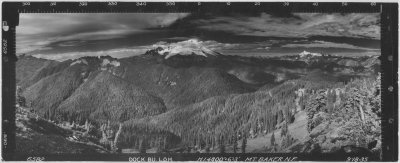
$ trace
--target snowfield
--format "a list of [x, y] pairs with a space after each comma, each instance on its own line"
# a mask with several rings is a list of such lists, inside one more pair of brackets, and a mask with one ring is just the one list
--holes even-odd
[[322, 54], [318, 53], [314, 53], [306, 51], [304, 51], [299, 54], [300, 57], [315, 56], [322, 56]]
[[219, 54], [210, 49], [205, 46], [206, 42], [200, 41], [196, 39], [188, 39], [190, 40], [180, 42], [167, 44], [168, 43], [163, 42], [153, 45], [154, 48], [162, 47], [160, 48], [164, 49], [158, 52], [161, 55], [165, 55], [165, 59], [167, 59], [173, 56], [178, 55], [197, 55], [206, 57], [210, 55], [217, 55]]
[[78, 60], [70, 64], [70, 66], [77, 64], [81, 64], [82, 63], [88, 65], [88, 62], [84, 59], [80, 59], [82, 60]]

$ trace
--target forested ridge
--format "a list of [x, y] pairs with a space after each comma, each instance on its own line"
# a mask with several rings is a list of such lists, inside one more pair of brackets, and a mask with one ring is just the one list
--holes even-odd
[[[173, 57], [174, 62], [147, 55], [118, 60], [110, 57], [89, 57], [61, 62], [39, 62], [45, 65], [19, 82], [18, 97], [19, 104], [31, 108], [33, 112], [57, 124], [66, 123], [84, 125], [87, 132], [98, 138], [100, 142], [115, 152], [121, 152], [121, 149], [130, 148], [135, 149], [139, 152], [145, 152], [150, 149], [156, 149], [156, 152], [226, 152], [226, 146], [234, 146], [234, 152], [246, 152], [246, 140], [281, 131], [279, 137], [284, 138], [278, 143], [270, 139], [271, 144], [280, 144], [276, 150], [282, 151], [319, 152], [336, 151], [349, 144], [369, 149], [372, 143], [376, 142], [372, 149], [376, 150], [380, 134], [380, 95], [379, 91], [380, 79], [373, 59], [361, 58], [362, 65], [343, 61], [352, 58], [319, 60], [313, 62], [293, 61], [300, 64], [283, 68], [279, 67], [272, 68], [265, 66], [265, 72], [272, 74], [274, 79], [265, 80], [263, 84], [244, 81], [239, 76], [254, 80], [253, 74], [248, 74], [256, 68], [240, 66], [249, 65], [254, 60], [255, 65], [262, 65], [261, 60], [237, 57], [230, 63], [230, 57], [223, 58], [228, 64], [218, 65], [219, 58], [211, 58], [210, 61], [199, 58], [202, 64], [190, 67], [190, 57], [184, 58]], [[295, 121], [295, 115], [300, 112], [307, 112], [307, 129], [310, 139], [304, 140], [296, 140], [287, 132], [288, 126]], [[337, 133], [332, 133], [327, 129], [339, 124], [343, 125]], [[338, 135], [343, 137], [335, 137], [329, 144], [323, 135]], [[317, 68], [327, 62], [338, 62], [328, 67]], [[18, 73], [27, 73], [25, 68], [20, 68]], [[292, 62], [293, 57], [280, 62]], [[267, 63], [274, 63], [275, 58]], [[232, 69], [238, 74], [231, 74]], [[236, 64], [240, 67], [230, 67]], [[271, 152], [269, 148], [264, 152]]]

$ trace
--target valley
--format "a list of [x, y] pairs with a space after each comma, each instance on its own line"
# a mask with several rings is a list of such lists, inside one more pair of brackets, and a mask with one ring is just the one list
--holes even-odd
[[[72, 60], [60, 61], [41, 59], [30, 56], [20, 56], [17, 63], [17, 96], [18, 106], [56, 126], [69, 125], [87, 126], [83, 130], [92, 140], [92, 146], [84, 147], [89, 149], [80, 152], [84, 153], [88, 150], [95, 152], [124, 153], [169, 153], [226, 153], [321, 152], [337, 152], [349, 147], [353, 153], [359, 147], [375, 154], [380, 151], [380, 62], [378, 56], [347, 57], [301, 52], [297, 55], [276, 57], [250, 57], [225, 55], [203, 48], [192, 50], [179, 51], [161, 46], [148, 51], [142, 55], [119, 59], [108, 56], [84, 57]], [[18, 135], [17, 144], [24, 144], [28, 141], [36, 141], [37, 136], [25, 139]], [[63, 136], [59, 141], [67, 141], [68, 136]], [[32, 151], [21, 150], [20, 153], [29, 153]], [[32, 119], [24, 119], [31, 124]], [[74, 133], [78, 131], [68, 131]]]

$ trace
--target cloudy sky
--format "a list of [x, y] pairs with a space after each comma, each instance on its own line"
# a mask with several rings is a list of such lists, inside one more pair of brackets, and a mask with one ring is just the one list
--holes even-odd
[[204, 46], [228, 55], [262, 56], [286, 54], [297, 54], [304, 50], [315, 52], [344, 55], [368, 55], [380, 53], [380, 29], [378, 13], [358, 13], [348, 14], [332, 13], [328, 14], [314, 13], [293, 13], [281, 15], [272, 13], [232, 14], [222, 14], [204, 13], [200, 14], [178, 13], [148, 13], [114, 14], [106, 13], [84, 14], [20, 14], [20, 24], [17, 28], [17, 53], [33, 55], [44, 58], [62, 60], [83, 56], [110, 55], [116, 57], [126, 57], [143, 54], [146, 50], [151, 49], [153, 44], [161, 42], [179, 42], [191, 39], [203, 40]]

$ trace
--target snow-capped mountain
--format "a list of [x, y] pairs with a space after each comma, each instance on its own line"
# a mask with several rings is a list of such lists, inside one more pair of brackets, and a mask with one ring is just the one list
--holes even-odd
[[200, 41], [196, 39], [190, 39], [188, 40], [174, 43], [170, 43], [160, 42], [156, 44], [152, 45], [154, 49], [160, 49], [162, 50], [158, 50], [158, 54], [165, 56], [165, 60], [173, 56], [178, 55], [195, 55], [207, 57], [210, 56], [215, 56], [220, 54], [208, 48], [207, 47], [202, 40]]
[[306, 51], [302, 51], [304, 52], [299, 53], [299, 55], [301, 58], [308, 57], [322, 56], [322, 54], [318, 53], [314, 53]]

